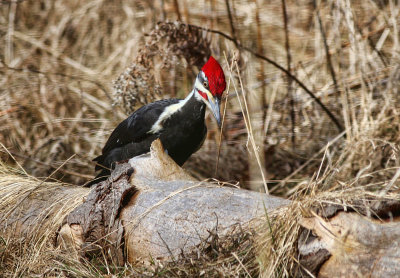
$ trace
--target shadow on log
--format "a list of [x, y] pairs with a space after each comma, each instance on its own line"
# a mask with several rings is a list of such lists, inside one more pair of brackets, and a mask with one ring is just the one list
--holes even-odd
[[209, 238], [210, 233], [223, 237], [237, 228], [250, 229], [266, 212], [288, 204], [287, 200], [258, 193], [201, 181], [196, 181], [174, 162], [163, 150], [161, 142], [157, 140], [152, 145], [150, 154], [133, 158], [128, 162], [118, 165], [109, 179], [94, 186], [84, 202], [66, 217], [58, 236], [58, 243], [71, 250], [75, 250], [79, 255], [99, 255], [104, 251], [116, 264], [131, 263], [151, 258], [164, 259], [173, 259], [180, 254], [194, 251], [198, 245]]

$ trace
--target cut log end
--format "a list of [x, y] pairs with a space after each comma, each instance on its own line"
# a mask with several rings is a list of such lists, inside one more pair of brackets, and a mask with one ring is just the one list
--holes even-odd
[[[399, 219], [393, 218], [388, 222], [363, 216], [358, 213], [350, 211], [346, 212], [337, 208], [333, 210], [331, 208], [330, 218], [324, 218], [316, 214], [312, 217], [302, 219], [300, 223], [305, 229], [301, 234], [298, 244], [301, 265], [310, 272], [320, 277], [396, 277], [400, 272], [400, 261], [396, 258], [400, 258], [400, 226]], [[378, 215], [387, 210], [387, 207], [398, 208], [399, 201], [395, 207], [393, 202], [388, 203], [382, 203], [378, 206], [374, 206], [375, 211], [371, 211], [374, 215]]]

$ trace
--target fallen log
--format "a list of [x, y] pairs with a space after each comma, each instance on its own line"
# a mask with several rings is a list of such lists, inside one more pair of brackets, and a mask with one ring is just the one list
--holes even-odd
[[56, 244], [72, 254], [79, 256], [106, 256], [118, 265], [151, 259], [174, 259], [180, 254], [194, 251], [201, 243], [210, 239], [210, 234], [220, 238], [239, 229], [252, 229], [259, 218], [274, 209], [289, 204], [287, 200], [208, 181], [196, 181], [174, 162], [164, 151], [160, 142], [155, 140], [151, 148], [150, 154], [137, 157], [117, 166], [108, 180], [95, 185], [91, 189], [62, 186], [46, 188], [46, 182], [32, 187], [21, 202], [15, 204], [11, 213], [0, 215], [3, 220], [1, 226], [2, 230], [12, 232], [14, 236], [20, 237], [29, 236], [33, 228], [39, 229], [49, 218], [48, 208], [52, 207], [53, 214], [64, 205], [69, 194], [74, 196], [74, 208], [69, 207], [55, 236]]
[[[259, 230], [266, 222], [265, 214], [271, 212], [277, 217], [282, 210], [274, 210], [285, 205], [286, 217], [297, 213], [287, 200], [206, 181], [196, 181], [172, 161], [164, 152], [160, 143], [155, 141], [149, 155], [139, 156], [119, 165], [108, 180], [98, 184], [90, 189], [40, 181], [34, 179], [1, 173], [0, 186], [0, 237], [5, 238], [27, 239], [34, 240], [35, 245], [47, 238], [70, 254], [79, 257], [104, 255], [117, 264], [132, 263], [152, 258], [174, 260], [181, 254], [196, 251], [199, 245], [215, 238], [222, 238], [241, 229], [247, 231], [253, 229]], [[400, 200], [395, 195], [390, 198], [357, 198], [363, 201], [350, 207], [331, 205], [316, 210], [293, 225], [302, 225], [302, 231], [294, 236], [293, 246], [284, 244], [297, 251], [296, 258], [306, 273], [321, 277], [395, 277], [400, 270], [399, 256]], [[263, 247], [274, 250], [273, 245]]]
[[77, 208], [66, 217], [64, 224], [60, 231], [58, 243], [67, 242], [71, 243], [74, 248], [86, 254], [100, 252], [105, 248], [119, 264], [127, 261], [133, 262], [150, 258], [165, 259], [171, 259], [182, 253], [192, 252], [202, 241], [209, 239], [210, 233], [215, 233], [218, 237], [222, 237], [239, 226], [243, 229], [251, 229], [251, 223], [270, 210], [288, 204], [287, 200], [258, 193], [210, 183], [203, 181], [196, 181], [177, 165], [173, 161], [163, 150], [160, 141], [155, 141], [152, 146], [150, 154], [133, 158], [127, 163], [119, 165], [108, 180], [99, 184], [94, 187], [83, 204]]
[[356, 213], [354, 210], [339, 206], [328, 206], [323, 210], [313, 214], [314, 216], [301, 219], [300, 224], [305, 228], [300, 235], [298, 246], [301, 264], [312, 274], [319, 277], [398, 277], [400, 272], [400, 225], [398, 215], [400, 211], [400, 201], [396, 200], [373, 201], [362, 203]]

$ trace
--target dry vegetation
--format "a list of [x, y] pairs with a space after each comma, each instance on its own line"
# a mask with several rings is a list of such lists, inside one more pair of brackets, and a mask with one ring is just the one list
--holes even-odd
[[[119, 268], [99, 259], [84, 262], [71, 259], [51, 248], [51, 234], [61, 220], [60, 213], [50, 212], [49, 229], [43, 237], [36, 234], [29, 239], [0, 238], [0, 271], [5, 277], [26, 276], [42, 273], [75, 277], [135, 274], [165, 276], [210, 275], [244, 276], [260, 274], [265, 277], [293, 276], [301, 272], [296, 255], [296, 240], [299, 229], [298, 219], [311, 208], [333, 203], [354, 206], [364, 200], [399, 199], [399, 149], [400, 133], [399, 58], [400, 52], [398, 23], [400, 7], [397, 1], [348, 1], [307, 1], [230, 1], [231, 21], [225, 1], [121, 1], [98, 0], [74, 1], [4, 1], [0, 2], [0, 132], [1, 154], [0, 183], [3, 188], [19, 183], [27, 183], [27, 189], [40, 185], [42, 179], [57, 180], [71, 184], [81, 184], [92, 178], [94, 165], [90, 160], [97, 155], [113, 127], [136, 107], [159, 98], [182, 97], [190, 90], [197, 69], [209, 53], [219, 58], [225, 69], [227, 77], [231, 76], [218, 171], [215, 175], [218, 149], [219, 132], [210, 117], [209, 122], [209, 137], [201, 150], [184, 166], [198, 177], [214, 177], [227, 181], [240, 181], [242, 186], [258, 189], [262, 186], [260, 171], [253, 152], [246, 123], [237, 97], [245, 93], [252, 125], [250, 135], [254, 137], [271, 193], [294, 200], [291, 207], [269, 216], [267, 223], [274, 222], [274, 227], [262, 227], [261, 238], [254, 239], [245, 233], [226, 239], [225, 243], [202, 246], [200, 252], [170, 263], [152, 262], [145, 266], [127, 266]], [[254, 55], [255, 52], [267, 56], [288, 70], [322, 101], [344, 128], [340, 131], [319, 105], [297, 83], [271, 64]], [[0, 210], [13, 207], [26, 192], [17, 192], [13, 200], [0, 191]], [[178, 19], [183, 22], [220, 31], [238, 40], [238, 44], [220, 34], [194, 27], [164, 22]], [[240, 90], [238, 70], [229, 66], [233, 58], [237, 59], [244, 92]], [[32, 178], [11, 170], [21, 166]], [[282, 14], [282, 3], [286, 3], [287, 23]]]

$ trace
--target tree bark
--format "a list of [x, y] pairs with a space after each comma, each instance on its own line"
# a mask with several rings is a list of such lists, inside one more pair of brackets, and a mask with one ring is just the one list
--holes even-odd
[[[203, 243], [210, 240], [210, 236], [223, 238], [239, 229], [245, 230], [262, 227], [258, 221], [266, 222], [265, 215], [275, 209], [289, 204], [289, 200], [203, 181], [196, 181], [170, 159], [163, 150], [160, 142], [156, 141], [152, 146], [150, 154], [134, 158], [117, 166], [109, 179], [94, 186], [90, 189], [40, 181], [22, 177], [2, 175], [0, 181], [0, 237], [7, 238], [31, 239], [42, 242], [45, 236], [74, 256], [106, 256], [116, 264], [133, 263], [151, 258], [164, 259], [174, 259], [180, 254], [195, 251]], [[319, 277], [396, 277], [400, 271], [400, 201], [363, 200], [358, 204], [353, 204], [357, 212], [348, 207], [338, 206], [328, 206], [313, 212], [313, 217], [304, 218], [299, 222], [305, 229], [299, 234], [298, 247], [299, 262], [307, 272]]]
[[[400, 211], [400, 201], [372, 201], [370, 206], [362, 205], [357, 213], [353, 211], [347, 211], [337, 206], [331, 206], [310, 218], [303, 218], [300, 224], [306, 229], [301, 233], [298, 244], [300, 263], [310, 272], [319, 277], [398, 277], [400, 270], [400, 227], [399, 218], [395, 217]], [[380, 220], [364, 216], [366, 215], [378, 216]]]
[[[180, 254], [194, 251], [202, 243], [210, 239], [210, 233], [221, 238], [238, 228], [251, 230], [255, 221], [271, 210], [289, 203], [287, 200], [206, 181], [196, 181], [174, 162], [164, 151], [159, 141], [154, 141], [150, 154], [137, 157], [118, 165], [108, 180], [95, 185], [91, 189], [62, 186], [47, 188], [45, 182], [33, 187], [26, 195], [20, 206], [9, 215], [0, 215], [4, 221], [4, 227], [11, 227], [10, 223], [19, 228], [7, 231], [15, 236], [29, 236], [33, 226], [39, 228], [69, 201], [68, 194], [73, 198], [74, 208], [69, 208], [63, 216], [58, 215], [59, 219], [64, 218], [55, 236], [55, 241], [57, 245], [77, 256], [100, 256], [105, 255], [116, 264], [132, 263], [152, 258], [163, 259], [174, 259]], [[52, 213], [45, 211], [53, 205]]]

